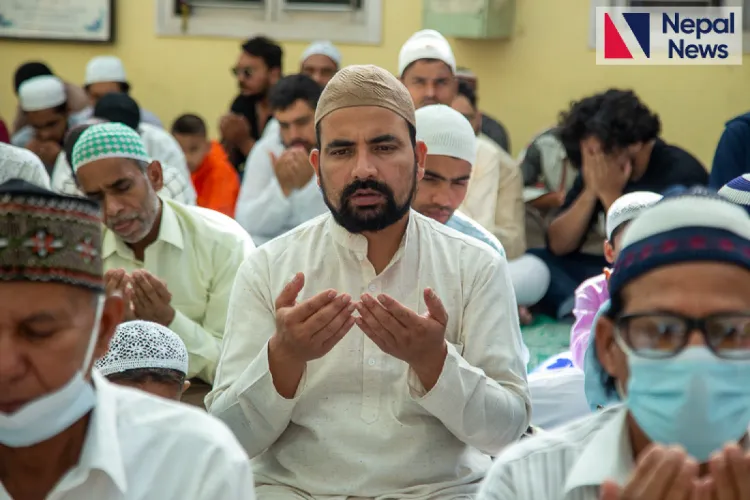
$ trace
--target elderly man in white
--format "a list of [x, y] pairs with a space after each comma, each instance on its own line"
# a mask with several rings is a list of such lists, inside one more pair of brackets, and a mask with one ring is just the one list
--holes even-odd
[[138, 391], [113, 385], [92, 368], [92, 360], [104, 354], [123, 313], [123, 299], [117, 294], [106, 295], [100, 245], [102, 234], [98, 204], [84, 199], [62, 196], [17, 179], [0, 185], [0, 235], [0, 330], [0, 499], [250, 500], [254, 498], [253, 478], [247, 456], [225, 425], [201, 411]]
[[206, 399], [209, 410], [228, 424], [253, 458], [260, 500], [338, 498], [452, 500], [471, 498], [491, 463], [490, 456], [519, 438], [528, 426], [530, 405], [518, 318], [506, 260], [489, 246], [410, 210], [416, 185], [424, 173], [426, 146], [416, 140], [415, 108], [406, 88], [389, 72], [374, 66], [350, 66], [339, 71], [323, 90], [315, 115], [320, 147], [309, 156], [330, 211], [256, 249], [239, 269], [230, 301], [227, 326], [213, 392]]

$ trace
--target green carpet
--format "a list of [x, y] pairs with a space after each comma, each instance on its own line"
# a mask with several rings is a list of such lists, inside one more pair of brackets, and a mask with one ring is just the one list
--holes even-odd
[[530, 360], [527, 368], [529, 373], [540, 364], [552, 356], [568, 350], [570, 341], [570, 332], [572, 324], [572, 320], [565, 322], [561, 322], [547, 316], [541, 315], [536, 315], [532, 324], [527, 326], [522, 326], [521, 329], [524, 341], [530, 352]]

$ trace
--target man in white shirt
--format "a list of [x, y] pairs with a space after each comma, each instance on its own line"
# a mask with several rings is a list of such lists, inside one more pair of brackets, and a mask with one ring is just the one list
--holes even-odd
[[465, 82], [461, 82], [458, 87], [459, 91], [452, 103], [453, 108], [460, 112], [470, 121], [477, 136], [477, 156], [465, 199], [460, 209], [495, 235], [505, 247], [509, 260], [514, 260], [522, 256], [526, 249], [525, 230], [525, 214], [523, 198], [523, 177], [516, 161], [491, 139], [481, 132], [481, 113], [478, 107], [475, 93]]
[[42, 75], [24, 81], [20, 86], [18, 92], [19, 102], [27, 124], [12, 136], [11, 143], [16, 146], [28, 149], [40, 158], [48, 171], [52, 168], [59, 153], [62, 149], [62, 144], [67, 130], [79, 122], [78, 115], [71, 113], [67, 100], [66, 87], [62, 80], [54, 76], [48, 75]]
[[622, 396], [625, 402], [567, 426], [508, 448], [496, 461], [479, 494], [481, 500], [527, 500], [716, 499], [739, 500], [750, 496], [749, 453], [747, 439], [750, 413], [750, 344], [746, 339], [750, 321], [750, 217], [741, 207], [699, 188], [665, 199], [639, 215], [623, 233], [622, 247], [609, 282], [611, 305], [596, 322], [596, 354], [610, 378], [602, 380]]
[[529, 422], [529, 399], [516, 309], [505, 260], [488, 246], [410, 210], [417, 183], [423, 174], [426, 147], [416, 140], [414, 107], [407, 89], [387, 71], [374, 66], [350, 66], [338, 72], [324, 90], [315, 113], [319, 147], [309, 156], [330, 211], [254, 251], [239, 270], [230, 302], [227, 330], [213, 392], [206, 399], [210, 412], [228, 423], [254, 460], [260, 499], [363, 498], [461, 499], [473, 496], [494, 455], [521, 436]]
[[[82, 114], [87, 118], [91, 116], [98, 101], [104, 96], [111, 93], [120, 93], [129, 94], [131, 85], [127, 77], [123, 63], [118, 57], [109, 55], [93, 57], [86, 66], [84, 82], [84, 88], [91, 104]], [[163, 125], [160, 119], [152, 112], [144, 108], [140, 108], [141, 121], [162, 129]]]
[[99, 206], [87, 200], [62, 196], [17, 179], [0, 185], [0, 217], [3, 226], [0, 256], [0, 415], [0, 500], [41, 499], [71, 500], [86, 499], [244, 500], [254, 498], [252, 474], [247, 456], [225, 425], [201, 412], [130, 389], [114, 386], [91, 368], [93, 359], [103, 355], [123, 312], [122, 296], [106, 295], [100, 250], [101, 230]]
[[255, 244], [260, 245], [325, 212], [326, 208], [309, 161], [309, 154], [316, 142], [314, 123], [315, 110], [321, 93], [321, 87], [309, 77], [299, 74], [282, 78], [271, 90], [269, 101], [273, 115], [279, 125], [279, 133], [261, 139], [254, 147], [245, 165], [245, 171], [251, 175], [244, 175], [234, 217], [253, 237]]
[[202, 398], [208, 391], [213, 380], [225, 324], [230, 291], [239, 266], [254, 246], [248, 234], [232, 219], [216, 211], [185, 205], [156, 196], [162, 183], [160, 163], [151, 160], [139, 135], [129, 127], [118, 123], [92, 125], [79, 138], [73, 150], [73, 165], [78, 183], [85, 195], [102, 203], [104, 207], [104, 221], [107, 225], [102, 244], [102, 255], [110, 289], [120, 289], [129, 301], [125, 319], [142, 319], [167, 326], [182, 338], [188, 350], [191, 387], [183, 397], [183, 402], [202, 404]]

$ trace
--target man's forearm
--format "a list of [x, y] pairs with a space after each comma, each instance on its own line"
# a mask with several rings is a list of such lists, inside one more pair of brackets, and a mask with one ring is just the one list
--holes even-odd
[[589, 227], [590, 221], [595, 207], [598, 200], [596, 195], [592, 191], [584, 189], [578, 197], [568, 209], [557, 217], [550, 225], [548, 230], [550, 251], [557, 255], [564, 255], [574, 251], [580, 243]]
[[306, 363], [300, 363], [286, 355], [279, 345], [276, 337], [272, 337], [269, 342], [268, 349], [268, 356], [269, 370], [272, 376], [273, 382], [276, 389], [279, 394], [286, 399], [293, 399], [296, 393], [306, 367]]

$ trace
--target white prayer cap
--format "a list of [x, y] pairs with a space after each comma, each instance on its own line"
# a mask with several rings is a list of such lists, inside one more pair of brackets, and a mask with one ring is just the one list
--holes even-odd
[[342, 56], [338, 48], [329, 41], [315, 41], [308, 46], [303, 53], [300, 60], [302, 63], [311, 56], [316, 55], [322, 55], [328, 57], [336, 63], [337, 67], [341, 65]]
[[405, 42], [400, 51], [398, 65], [398, 75], [403, 77], [403, 73], [408, 66], [416, 61], [424, 59], [434, 59], [442, 61], [450, 67], [454, 74], [456, 71], [456, 61], [453, 52], [449, 43], [442, 34], [434, 30], [427, 29], [419, 31], [414, 34]]
[[613, 233], [619, 226], [636, 218], [641, 212], [655, 204], [664, 197], [657, 193], [645, 191], [637, 191], [620, 196], [611, 206], [606, 215], [606, 230], [607, 238], [611, 239]]
[[67, 97], [64, 84], [58, 77], [47, 75], [34, 77], [21, 84], [19, 88], [18, 95], [21, 109], [26, 112], [30, 112], [53, 108], [66, 103]]
[[0, 142], [0, 184], [12, 179], [20, 179], [48, 190], [50, 189], [50, 179], [47, 171], [41, 159], [28, 150]]
[[85, 78], [84, 85], [88, 85], [103, 82], [108, 82], [127, 83], [126, 73], [122, 62], [118, 57], [112, 56], [97, 56], [90, 60], [86, 67]]
[[467, 161], [473, 166], [476, 160], [477, 140], [472, 126], [464, 115], [448, 106], [439, 104], [422, 107], [416, 111], [416, 134], [417, 140], [422, 141], [427, 145], [427, 155], [436, 155], [447, 156]]
[[118, 326], [112, 339], [107, 353], [95, 362], [95, 366], [103, 376], [138, 369], [172, 369], [187, 375], [188, 369], [188, 354], [185, 344], [179, 336], [167, 327], [148, 321], [137, 320], [123, 323]]

